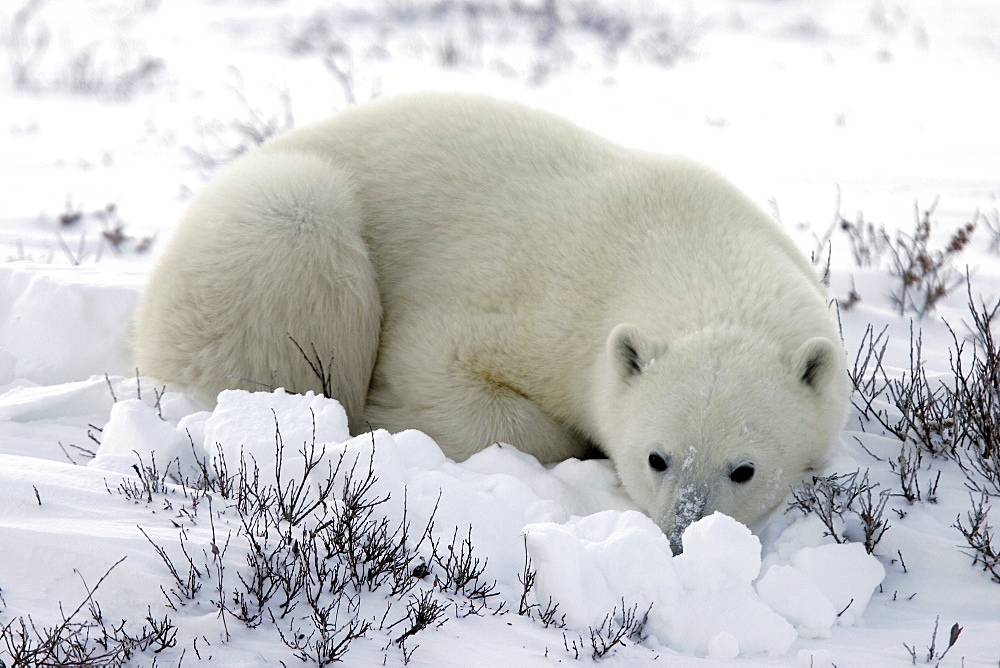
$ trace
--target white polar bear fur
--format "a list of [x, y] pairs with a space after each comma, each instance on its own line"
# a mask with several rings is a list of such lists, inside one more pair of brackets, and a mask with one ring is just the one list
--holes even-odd
[[[333, 395], [345, 405], [353, 430], [421, 428], [458, 460], [497, 442], [511, 443], [547, 462], [583, 455], [595, 444], [613, 460], [626, 491], [661, 525], [679, 550], [679, 533], [694, 519], [717, 510], [751, 523], [775, 507], [809, 467], [821, 460], [842, 424], [848, 399], [843, 353], [827, 296], [812, 268], [778, 225], [722, 177], [695, 162], [622, 148], [557, 117], [518, 105], [479, 96], [419, 94], [371, 103], [275, 138], [218, 172], [191, 204], [149, 281], [136, 326], [136, 360], [142, 373], [182, 384], [210, 399], [223, 388], [281, 386], [292, 391], [319, 390], [319, 382], [288, 335], [325, 360], [333, 352]], [[752, 466], [753, 478], [735, 483], [729, 475], [742, 465]]]

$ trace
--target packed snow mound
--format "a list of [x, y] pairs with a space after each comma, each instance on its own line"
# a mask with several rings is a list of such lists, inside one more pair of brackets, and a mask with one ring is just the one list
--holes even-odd
[[113, 273], [98, 267], [36, 265], [31, 263], [0, 264], [0, 387], [16, 379], [50, 385], [86, 378], [99, 369], [114, 374], [129, 375], [130, 366], [126, 327], [139, 301], [146, 273], [145, 269], [121, 270]]
[[[667, 538], [649, 518], [639, 513], [607, 511], [560, 524], [551, 523], [531, 525], [525, 528], [529, 553], [538, 572], [536, 595], [540, 602], [557, 602], [569, 623], [576, 628], [599, 627], [608, 610], [635, 604], [640, 612], [649, 609], [645, 632], [659, 643], [687, 654], [723, 659], [754, 653], [785, 654], [796, 638], [797, 617], [783, 614], [797, 602], [805, 609], [832, 607], [824, 592], [812, 584], [812, 589], [774, 591], [766, 602], [752, 586], [761, 566], [761, 543], [745, 526], [718, 512], [689, 526], [683, 534], [684, 552], [674, 558]], [[875, 584], [860, 578], [855, 587], [865, 593], [860, 609], [864, 608]], [[835, 615], [816, 623], [827, 631], [836, 619]], [[863, 561], [881, 569], [877, 561], [865, 553]], [[842, 554], [847, 546], [829, 545], [833, 553]]]
[[789, 565], [775, 564], [768, 569], [757, 585], [757, 590], [763, 600], [797, 627], [801, 634], [808, 637], [828, 637], [834, 623], [848, 626], [858, 622], [875, 589], [885, 577], [884, 567], [867, 553], [860, 543], [828, 544], [815, 547], [804, 547], [795, 552]]
[[[884, 574], [881, 564], [856, 545], [827, 544], [795, 550], [788, 564], [774, 564], [754, 588], [761, 568], [761, 543], [745, 526], [718, 512], [690, 525], [683, 535], [684, 553], [673, 557], [666, 535], [646, 516], [637, 511], [619, 487], [608, 461], [568, 461], [548, 468], [513, 447], [496, 445], [459, 464], [447, 458], [429, 437], [414, 430], [393, 435], [383, 430], [350, 438], [345, 413], [336, 401], [312, 394], [294, 395], [278, 390], [272, 393], [222, 392], [213, 411], [194, 411], [173, 423], [160, 419], [154, 408], [136, 399], [115, 403], [92, 467], [126, 474], [136, 459], [176, 467], [177, 477], [194, 476], [201, 461], [232, 472], [239, 461], [250, 462], [263, 482], [279, 485], [306, 474], [315, 488], [331, 475], [370, 466], [377, 479], [370, 494], [389, 500], [379, 508], [393, 524], [405, 519], [418, 528], [432, 520], [445, 536], [470, 534], [477, 555], [487, 560], [486, 572], [510, 607], [517, 608], [526, 549], [537, 576], [531, 602], [543, 609], [556, 603], [569, 628], [584, 632], [630, 610], [647, 619], [642, 633], [651, 642], [685, 654], [722, 659], [761, 653], [785, 655], [800, 632], [810, 636], [827, 635], [850, 598], [850, 620], [857, 620]], [[310, 456], [319, 464], [308, 469], [303, 465]]]

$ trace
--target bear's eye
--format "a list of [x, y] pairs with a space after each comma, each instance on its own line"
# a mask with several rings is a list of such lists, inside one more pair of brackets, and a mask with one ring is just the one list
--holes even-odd
[[755, 470], [752, 464], [742, 464], [731, 472], [729, 478], [735, 483], [743, 483], [747, 482], [753, 478]]
[[649, 465], [655, 472], [663, 472], [667, 470], [668, 466], [667, 461], [660, 455], [656, 453], [651, 453], [648, 458]]

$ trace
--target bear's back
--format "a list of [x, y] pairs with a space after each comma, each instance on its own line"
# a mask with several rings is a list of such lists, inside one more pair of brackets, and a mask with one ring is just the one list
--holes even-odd
[[[573, 322], [601, 337], [619, 320], [649, 321], [652, 328], [664, 317], [687, 328], [746, 317], [766, 330], [779, 329], [789, 310], [815, 313], [826, 308], [815, 272], [777, 223], [718, 173], [694, 161], [624, 148], [557, 116], [514, 103], [477, 95], [421, 93], [374, 102], [272, 140], [263, 146], [266, 151], [304, 151], [321, 155], [352, 173], [365, 216], [365, 234], [389, 318], [400, 305], [425, 313], [454, 304], [499, 314], [528, 327]], [[552, 327], [552, 336], [566, 336]]]

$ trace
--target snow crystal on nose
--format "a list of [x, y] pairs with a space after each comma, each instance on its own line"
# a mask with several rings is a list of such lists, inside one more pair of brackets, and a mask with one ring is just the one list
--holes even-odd
[[682, 543], [681, 536], [687, 527], [702, 517], [707, 503], [707, 494], [703, 487], [691, 484], [681, 487], [678, 491], [674, 508], [672, 525], [669, 530], [668, 535], [674, 553], [679, 554], [682, 550]]
[[678, 491], [674, 514], [674, 524], [684, 527], [701, 518], [707, 502], [707, 494], [703, 487], [693, 484], [682, 486]]

